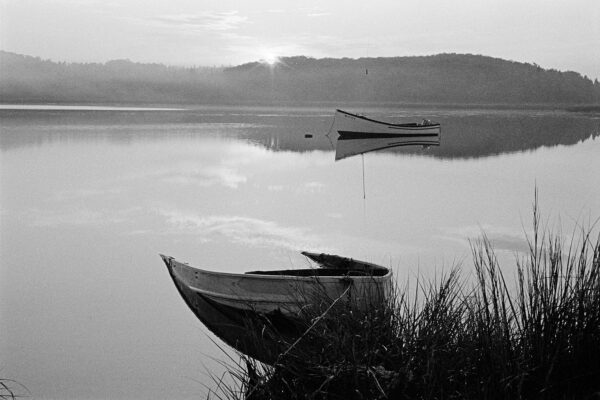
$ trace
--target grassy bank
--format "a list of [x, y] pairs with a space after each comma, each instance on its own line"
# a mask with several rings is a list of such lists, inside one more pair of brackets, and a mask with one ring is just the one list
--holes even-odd
[[364, 312], [344, 306], [322, 308], [306, 319], [306, 330], [298, 341], [286, 343], [287, 349], [273, 366], [262, 365], [247, 359], [229, 368], [238, 385], [219, 386], [210, 398], [231, 399], [586, 399], [600, 399], [600, 238], [590, 236], [591, 230], [583, 230], [565, 244], [559, 234], [541, 229], [538, 211], [534, 206], [532, 236], [528, 238], [529, 252], [516, 261], [513, 278], [506, 277], [498, 264], [492, 245], [485, 236], [471, 243], [475, 271], [466, 275], [455, 269], [432, 281], [418, 279], [398, 289], [387, 303]]

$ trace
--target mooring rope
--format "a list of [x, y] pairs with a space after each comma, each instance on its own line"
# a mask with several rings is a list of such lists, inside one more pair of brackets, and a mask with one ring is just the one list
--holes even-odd
[[333, 128], [335, 121], [335, 116], [334, 114], [334, 118], [333, 118], [329, 128], [326, 134], [327, 137], [329, 137], [330, 132], [331, 134], [331, 129]]
[[362, 163], [362, 174], [363, 192], [363, 199], [366, 199], [365, 179], [365, 175], [364, 160], [364, 153], [361, 153]]

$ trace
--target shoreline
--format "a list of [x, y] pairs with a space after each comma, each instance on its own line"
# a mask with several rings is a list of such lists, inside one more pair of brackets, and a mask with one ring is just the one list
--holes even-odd
[[507, 104], [503, 103], [493, 104], [458, 103], [405, 103], [383, 102], [324, 102], [320, 101], [308, 102], [228, 102], [209, 104], [137, 102], [83, 102], [79, 101], [67, 102], [6, 102], [0, 100], [0, 110], [39, 111], [53, 111], [57, 110], [66, 111], [186, 111], [201, 108], [243, 107], [278, 108], [326, 108], [330, 107], [341, 108], [361, 107], [376, 108], [421, 109], [444, 110], [485, 110], [522, 111], [526, 110], [535, 111], [563, 111], [573, 113], [600, 113], [600, 104], [583, 104], [579, 105], [561, 104]]

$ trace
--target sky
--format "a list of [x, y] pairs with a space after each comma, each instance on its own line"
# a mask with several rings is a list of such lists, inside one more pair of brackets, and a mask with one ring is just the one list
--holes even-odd
[[78, 62], [103, 62], [113, 59], [128, 59], [139, 62], [156, 62], [172, 65], [223, 66], [261, 60], [271, 60], [283, 56], [303, 55], [317, 58], [330, 57], [378, 57], [425, 55], [443, 53], [472, 53], [537, 64], [545, 68], [576, 71], [593, 79], [600, 78], [600, 0], [467, 0], [456, 1], [422, 0], [375, 0], [350, 2], [346, 0], [289, 1], [283, 0], [165, 0], [0, 0], [0, 49], [57, 61]]

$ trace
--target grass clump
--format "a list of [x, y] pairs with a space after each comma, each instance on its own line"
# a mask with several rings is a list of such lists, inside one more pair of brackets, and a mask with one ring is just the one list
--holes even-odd
[[221, 398], [274, 399], [600, 399], [600, 238], [593, 239], [588, 231], [576, 236], [565, 246], [559, 235], [542, 231], [537, 206], [533, 205], [534, 234], [528, 238], [529, 252], [517, 261], [513, 278], [507, 280], [499, 265], [490, 240], [485, 236], [471, 243], [475, 269], [475, 279], [465, 279], [457, 268], [430, 282], [419, 277], [413, 289], [407, 285], [384, 304], [362, 311], [345, 304], [323, 308], [306, 317], [306, 330], [294, 343], [286, 342], [287, 348], [272, 365], [261, 364], [246, 358], [232, 373], [239, 379], [240, 388], [223, 391]]

